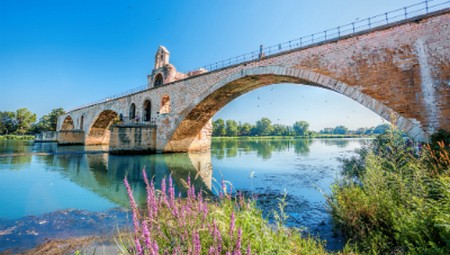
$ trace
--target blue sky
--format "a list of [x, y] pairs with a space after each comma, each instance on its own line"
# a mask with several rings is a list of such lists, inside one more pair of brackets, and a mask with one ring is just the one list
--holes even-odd
[[[244, 0], [203, 1], [123, 0], [119, 1], [47, 0], [34, 1], [14, 0], [0, 0], [0, 111], [11, 111], [24, 106], [40, 116], [59, 106], [67, 109], [146, 84], [146, 76], [151, 72], [155, 52], [160, 44], [166, 46], [171, 53], [171, 61], [179, 71], [186, 72], [211, 63], [258, 49], [260, 44], [268, 46], [334, 27], [405, 6], [420, 2], [416, 0], [384, 0], [372, 1], [350, 0], [318, 0], [314, 1], [292, 0]], [[276, 123], [291, 124], [297, 120], [308, 120], [312, 129], [317, 130], [342, 124], [352, 128], [377, 125], [381, 122], [381, 118], [352, 100], [333, 92], [301, 85], [272, 85], [243, 95], [222, 109], [214, 118], [233, 119], [244, 122], [254, 122], [262, 117], [269, 117]]]

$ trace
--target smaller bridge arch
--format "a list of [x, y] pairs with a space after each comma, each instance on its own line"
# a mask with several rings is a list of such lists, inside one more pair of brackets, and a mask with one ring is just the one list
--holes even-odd
[[74, 123], [72, 118], [69, 114], [64, 120], [62, 124], [61, 130], [62, 129], [63, 130], [73, 130], [74, 128]]
[[131, 103], [130, 107], [129, 108], [129, 119], [130, 121], [134, 121], [136, 116], [136, 107], [135, 103]]
[[85, 145], [102, 145], [109, 144], [110, 136], [110, 132], [109, 128], [118, 118], [118, 113], [112, 110], [104, 110], [99, 114], [90, 127], [85, 141]]
[[151, 120], [151, 112], [152, 108], [151, 101], [148, 99], [146, 99], [143, 104], [143, 112], [142, 110], [143, 115], [142, 118], [144, 122], [147, 122]]

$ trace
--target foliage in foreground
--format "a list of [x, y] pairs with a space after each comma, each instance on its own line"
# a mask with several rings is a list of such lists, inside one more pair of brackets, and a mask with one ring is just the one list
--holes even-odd
[[388, 134], [377, 138], [371, 148], [362, 149], [358, 156], [344, 162], [344, 178], [338, 181], [332, 188], [332, 195], [327, 199], [336, 225], [345, 233], [359, 250], [373, 254], [450, 254], [450, 154], [449, 145], [437, 140], [431, 145], [425, 145], [420, 153], [399, 135], [395, 130]]
[[128, 193], [132, 209], [135, 232], [133, 241], [128, 243], [122, 242], [121, 247], [122, 252], [126, 254], [326, 254], [322, 244], [311, 238], [303, 238], [298, 230], [284, 227], [282, 223], [284, 216], [277, 216], [278, 222], [274, 225], [269, 225], [267, 220], [263, 218], [261, 211], [255, 207], [255, 202], [242, 196], [233, 197], [224, 190], [219, 199], [214, 200], [209, 198], [205, 198], [202, 191], [197, 192], [187, 179], [187, 198], [175, 197], [172, 180], [169, 176], [167, 192], [165, 178], [161, 184], [161, 191], [155, 190], [154, 182], [148, 182], [144, 172], [147, 188], [147, 210], [139, 210], [134, 200], [130, 186], [126, 179], [124, 180]]

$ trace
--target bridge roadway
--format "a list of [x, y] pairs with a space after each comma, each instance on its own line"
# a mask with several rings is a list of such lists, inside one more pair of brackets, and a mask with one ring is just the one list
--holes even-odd
[[121, 153], [164, 152], [181, 152], [207, 150], [210, 146], [212, 129], [211, 119], [216, 112], [238, 96], [269, 84], [290, 83], [309, 85], [331, 90], [346, 96], [370, 109], [403, 130], [416, 140], [425, 140], [437, 129], [450, 129], [450, 7], [434, 12], [326, 40], [296, 48], [289, 45], [290, 50], [268, 55], [264, 49], [249, 60], [212, 71], [201, 69], [184, 74], [177, 71], [169, 61], [170, 53], [161, 45], [155, 56], [155, 66], [148, 78], [148, 87], [141, 91], [75, 109], [60, 117], [57, 126], [59, 144], [109, 144], [111, 152]]

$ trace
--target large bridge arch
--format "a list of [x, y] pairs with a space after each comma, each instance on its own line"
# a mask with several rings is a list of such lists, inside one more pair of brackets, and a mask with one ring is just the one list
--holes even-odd
[[85, 145], [100, 145], [109, 144], [110, 135], [109, 127], [113, 124], [115, 119], [117, 119], [119, 115], [116, 111], [112, 110], [104, 110], [99, 113], [90, 126], [87, 133], [85, 140]]
[[261, 66], [241, 70], [230, 75], [216, 83], [203, 93], [187, 107], [183, 110], [175, 121], [173, 131], [161, 139], [168, 139], [159, 143], [165, 147], [161, 149], [165, 152], [173, 152], [192, 151], [204, 149], [209, 146], [210, 140], [208, 139], [202, 141], [202, 132], [204, 133], [205, 127], [211, 124], [211, 119], [214, 114], [230, 102], [241, 95], [261, 87], [273, 84], [290, 83], [309, 85], [331, 90], [348, 97], [352, 99], [371, 110], [385, 119], [391, 122], [417, 140], [423, 140], [428, 136], [421, 127], [419, 122], [415, 120], [406, 118], [386, 105], [363, 93], [358, 88], [337, 80], [325, 75], [305, 69], [280, 66]]

